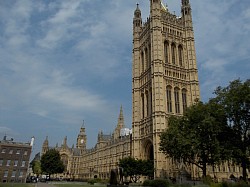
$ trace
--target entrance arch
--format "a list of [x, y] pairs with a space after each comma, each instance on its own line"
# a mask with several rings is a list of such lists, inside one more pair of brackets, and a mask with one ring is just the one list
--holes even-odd
[[149, 160], [154, 160], [154, 150], [153, 145], [151, 140], [146, 140], [146, 141], [144, 145], [144, 159]]

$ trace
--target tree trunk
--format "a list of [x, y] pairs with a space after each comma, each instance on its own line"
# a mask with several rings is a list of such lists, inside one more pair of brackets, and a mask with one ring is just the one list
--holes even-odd
[[203, 162], [202, 170], [203, 172], [203, 176], [201, 177], [206, 177], [206, 173], [207, 175], [206, 170], [207, 170], [206, 166], [206, 162]]
[[242, 170], [243, 180], [246, 181], [247, 181], [247, 170], [246, 172], [247, 169], [246, 160], [244, 157], [242, 160]]

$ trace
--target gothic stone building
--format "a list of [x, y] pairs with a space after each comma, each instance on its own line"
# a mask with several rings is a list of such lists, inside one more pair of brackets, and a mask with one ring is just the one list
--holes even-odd
[[77, 140], [76, 147], [72, 146], [70, 149], [67, 144], [67, 137], [65, 137], [63, 142], [61, 146], [50, 147], [49, 145], [48, 136], [43, 144], [42, 150], [42, 154], [46, 153], [48, 150], [53, 148], [59, 151], [63, 162], [66, 167], [65, 173], [55, 176], [58, 177], [80, 179], [87, 179], [96, 177], [104, 179], [108, 179], [110, 176], [110, 169], [117, 168], [119, 160], [125, 157], [131, 156], [131, 131], [127, 128], [125, 128], [123, 113], [122, 107], [121, 107], [116, 128], [112, 134], [105, 135], [102, 131], [98, 133], [97, 142], [95, 147], [90, 149], [86, 149], [87, 136], [86, 136], [84, 124], [82, 126], [78, 135]]
[[[191, 6], [189, 0], [181, 0], [181, 18], [169, 12], [167, 7], [162, 4], [161, 0], [150, 0], [150, 15], [143, 24], [141, 14], [138, 4], [134, 12], [133, 25], [133, 41], [132, 92], [132, 135], [120, 136], [120, 131], [125, 127], [121, 109], [116, 129], [112, 135], [104, 135], [101, 131], [98, 135], [98, 140], [95, 147], [91, 149], [86, 149], [86, 141], [85, 128], [82, 127], [78, 136], [76, 148], [68, 148], [66, 142], [59, 148], [61, 155], [67, 166], [67, 174], [79, 178], [91, 178], [95, 176], [102, 178], [109, 178], [110, 169], [116, 168], [120, 158], [131, 156], [135, 158], [154, 160], [155, 173], [155, 177], [178, 176], [182, 170], [187, 170], [192, 177], [199, 177], [202, 175], [200, 170], [195, 167], [186, 168], [181, 164], [169, 159], [159, 150], [160, 133], [164, 131], [168, 126], [168, 118], [172, 115], [182, 115], [184, 110], [196, 101], [200, 99], [200, 94], [193, 27]], [[216, 167], [211, 176], [217, 175], [217, 177], [228, 178], [233, 173], [239, 176], [239, 168], [233, 165], [225, 165]], [[46, 140], [42, 151], [45, 152], [48, 146]]]

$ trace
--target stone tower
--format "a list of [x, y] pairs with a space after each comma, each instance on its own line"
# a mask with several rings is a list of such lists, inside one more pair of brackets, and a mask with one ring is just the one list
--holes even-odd
[[133, 25], [133, 45], [132, 100], [132, 126], [133, 130], [132, 147], [132, 154], [134, 158], [149, 159], [154, 160], [155, 173], [155, 177], [170, 176], [176, 171], [176, 164], [166, 158], [159, 150], [160, 133], [168, 127], [168, 118], [172, 115], [182, 115], [186, 108], [191, 105], [200, 98], [198, 75], [196, 60], [194, 36], [191, 11], [191, 6], [189, 0], [182, 0], [181, 13], [181, 18], [169, 12], [167, 8], [162, 4], [161, 0], [150, 0], [150, 17], [142, 24], [141, 12], [138, 4], [134, 12]]
[[84, 125], [84, 121], [83, 120], [83, 124], [81, 128], [80, 127], [80, 131], [77, 137], [76, 149], [77, 148], [81, 150], [81, 152], [86, 150], [87, 137], [86, 134]]
[[42, 147], [42, 151], [41, 156], [46, 153], [49, 149], [49, 145], [48, 136], [46, 136], [46, 138], [43, 143]]
[[122, 128], [125, 128], [124, 119], [122, 105], [120, 108], [120, 112], [117, 125], [113, 134], [114, 138], [114, 140], [119, 139], [120, 135], [120, 132]]

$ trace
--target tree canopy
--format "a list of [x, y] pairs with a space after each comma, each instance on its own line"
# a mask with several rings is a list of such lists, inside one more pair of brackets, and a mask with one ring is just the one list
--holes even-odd
[[31, 162], [33, 173], [35, 173], [38, 177], [42, 172], [41, 168], [41, 164], [40, 160], [34, 160], [36, 161], [32, 161], [32, 164]]
[[210, 102], [205, 104], [201, 102], [197, 102], [196, 104], [187, 109], [183, 116], [179, 117], [173, 116], [169, 118], [168, 128], [161, 134], [160, 139], [160, 150], [168, 156], [175, 160], [183, 162], [187, 164], [193, 164], [200, 168], [203, 172], [203, 176], [206, 176], [207, 165], [213, 166], [217, 164], [226, 159], [226, 150], [223, 143], [227, 140], [222, 138], [221, 134], [227, 129], [226, 120], [223, 110], [215, 102]]
[[63, 163], [60, 157], [60, 155], [58, 151], [54, 149], [49, 149], [43, 156], [42, 154], [41, 161], [41, 169], [43, 173], [51, 175], [51, 174], [62, 173], [64, 172], [65, 168]]
[[226, 160], [233, 160], [242, 167], [242, 171], [243, 179], [246, 180], [247, 176], [247, 170], [250, 166], [250, 115], [250, 79], [243, 82], [238, 79], [233, 81], [226, 87], [218, 87], [215, 91], [215, 97], [211, 99], [206, 103], [198, 102], [186, 110], [183, 116], [179, 117], [173, 116], [169, 118], [168, 128], [160, 135], [160, 150], [164, 152], [167, 156], [185, 163], [190, 163], [195, 165], [202, 169], [204, 177], [206, 174], [206, 169], [207, 165], [213, 166], [221, 163]]
[[123, 168], [123, 173], [125, 177], [127, 177], [129, 176], [131, 181], [136, 182], [139, 180], [140, 176], [140, 175], [147, 176], [150, 178], [152, 178], [154, 174], [154, 166], [153, 161], [149, 160], [136, 159], [131, 157], [125, 157], [127, 158], [120, 159], [119, 166]]
[[232, 151], [232, 158], [236, 163], [241, 164], [242, 170], [243, 179], [246, 180], [247, 176], [246, 169], [250, 167], [249, 156], [250, 158], [250, 133], [249, 135], [250, 129], [250, 79], [243, 82], [239, 79], [230, 82], [229, 86], [223, 87], [218, 87], [215, 91], [216, 97], [212, 101], [216, 102], [222, 106], [226, 115], [227, 119], [228, 125], [231, 129], [231, 134], [229, 135], [231, 138], [230, 146]]

